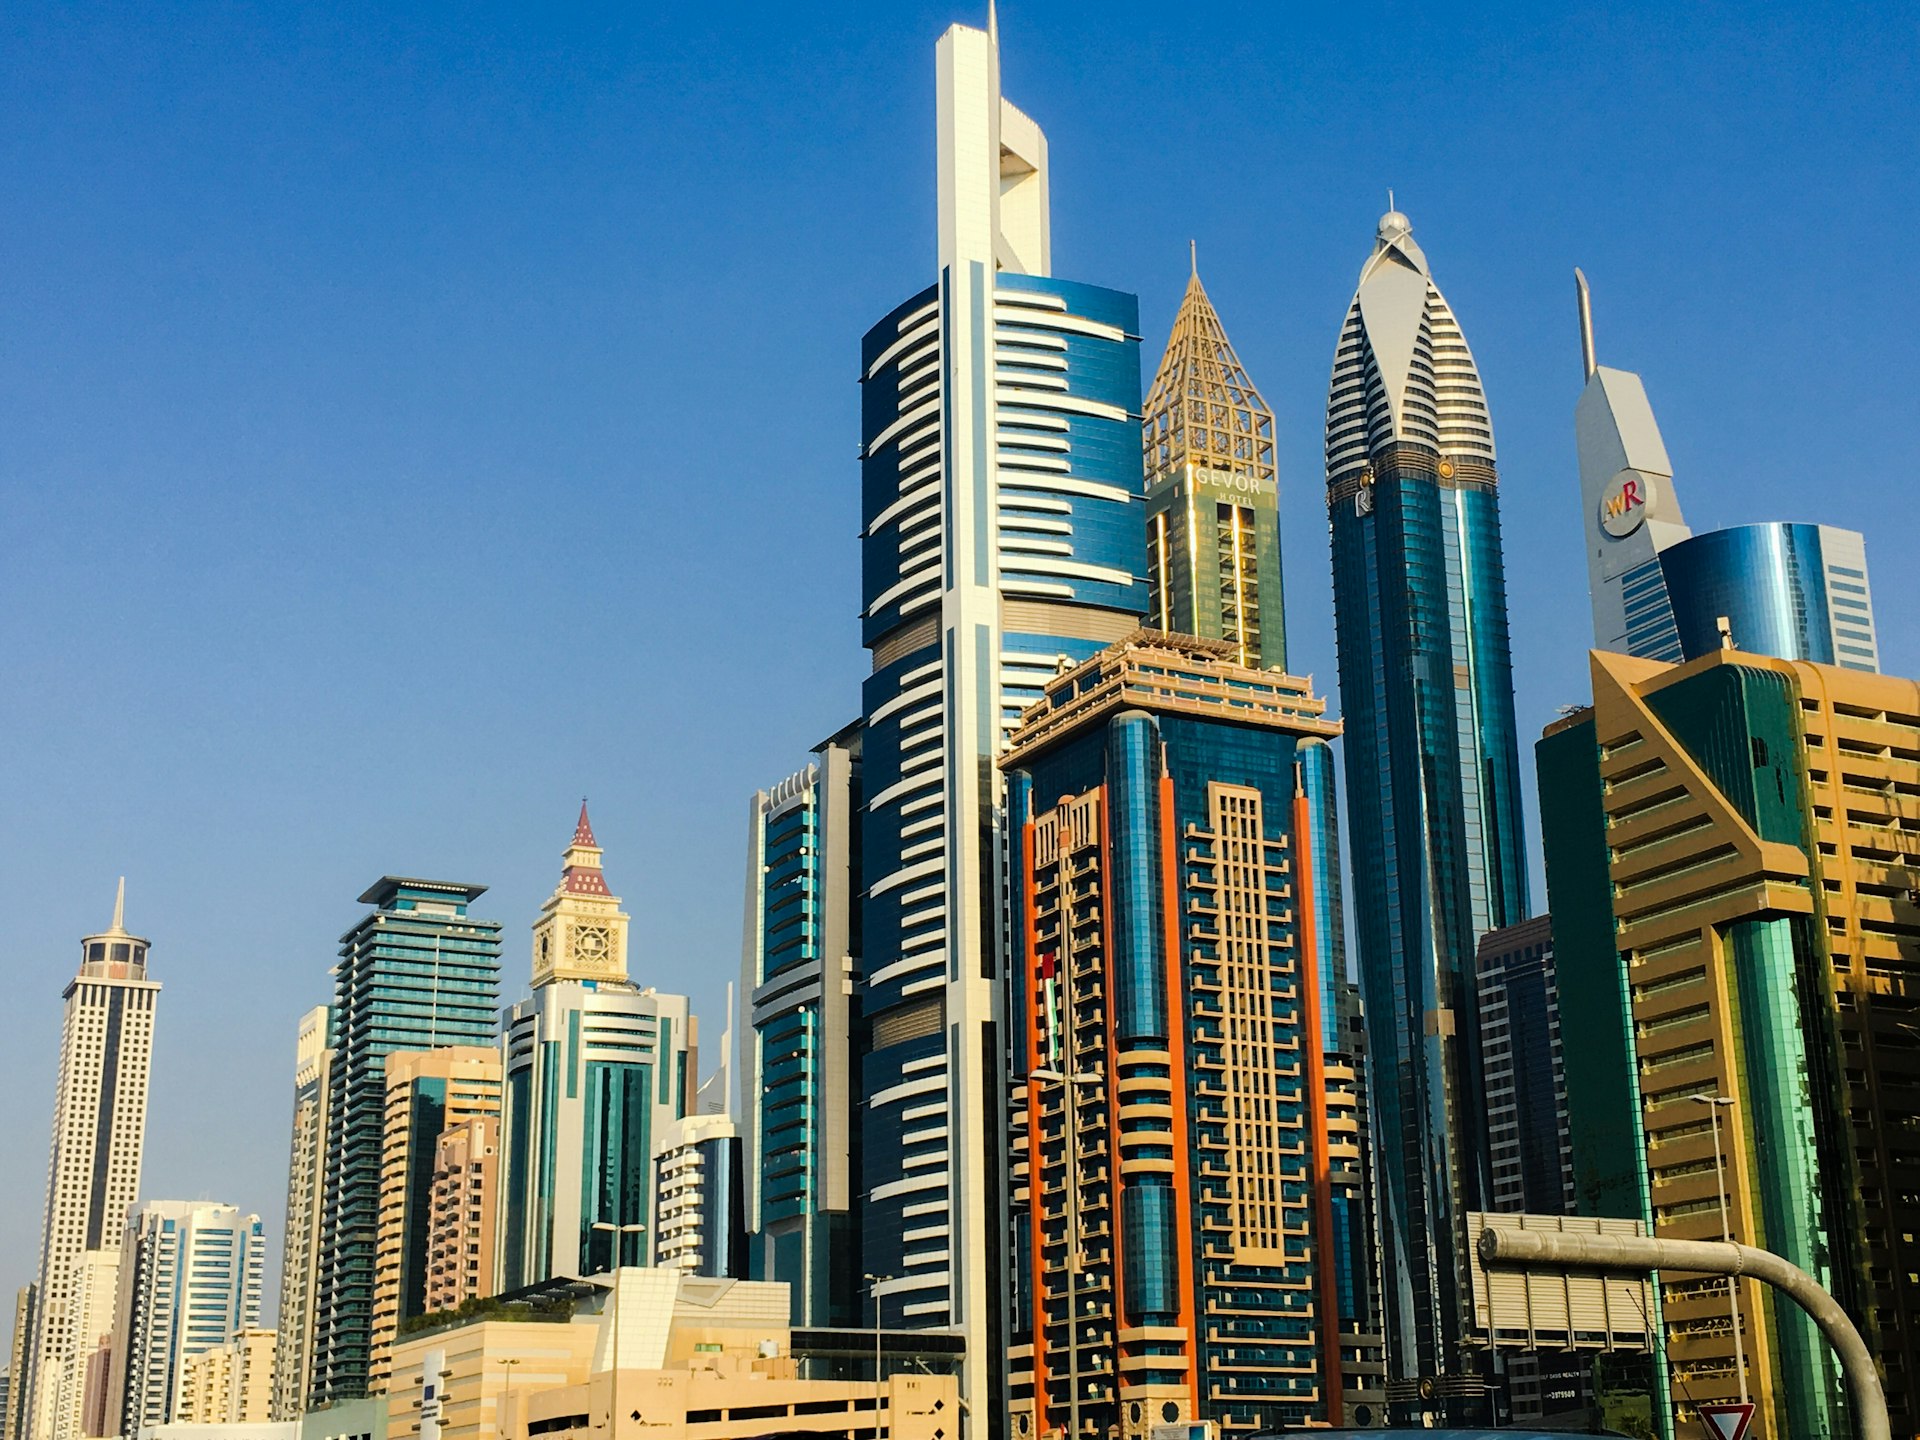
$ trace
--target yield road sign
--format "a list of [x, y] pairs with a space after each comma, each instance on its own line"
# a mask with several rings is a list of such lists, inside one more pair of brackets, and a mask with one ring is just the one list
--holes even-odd
[[1744, 1440], [1756, 1408], [1754, 1402], [1730, 1402], [1698, 1406], [1698, 1410], [1712, 1440]]

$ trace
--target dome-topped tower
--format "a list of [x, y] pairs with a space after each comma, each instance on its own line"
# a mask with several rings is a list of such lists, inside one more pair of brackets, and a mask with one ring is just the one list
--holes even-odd
[[1437, 471], [1445, 460], [1445, 479], [1462, 472], [1491, 482], [1495, 455], [1492, 426], [1476, 364], [1452, 310], [1432, 280], [1426, 256], [1413, 238], [1409, 217], [1392, 208], [1379, 221], [1373, 250], [1365, 264], [1339, 340], [1330, 390], [1326, 437], [1328, 480], [1335, 493], [1347, 497], [1369, 466], [1371, 453], [1401, 444], [1425, 453], [1425, 465]]
[[1326, 461], [1349, 828], [1355, 916], [1370, 1057], [1384, 1083], [1375, 1090], [1381, 1147], [1406, 1162], [1381, 1168], [1379, 1207], [1390, 1383], [1451, 1375], [1462, 1365], [1459, 1320], [1469, 1283], [1455, 1242], [1467, 1212], [1491, 1208], [1483, 1145], [1474, 979], [1475, 946], [1482, 934], [1524, 919], [1528, 903], [1493, 431], [1474, 357], [1403, 212], [1389, 202], [1337, 341], [1327, 412]]

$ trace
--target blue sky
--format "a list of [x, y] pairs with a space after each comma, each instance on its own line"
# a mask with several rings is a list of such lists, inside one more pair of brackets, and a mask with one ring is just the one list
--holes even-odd
[[[37, 1247], [61, 989], [126, 873], [129, 925], [150, 937], [162, 995], [144, 1195], [219, 1198], [262, 1212], [278, 1247], [294, 1022], [329, 993], [327, 971], [363, 887], [390, 871], [487, 883], [479, 910], [506, 923], [506, 993], [525, 987], [530, 925], [585, 793], [633, 925], [635, 978], [690, 993], [711, 1018], [738, 963], [746, 800], [852, 715], [858, 702], [857, 342], [866, 325], [933, 278], [932, 43], [945, 24], [984, 16], [945, 5], [551, 7], [214, 4], [58, 8], [19, 0], [0, 45], [0, 956], [10, 1013], [0, 1079], [0, 1286], [27, 1279]], [[1865, 529], [1888, 670], [1920, 673], [1906, 433], [1920, 389], [1915, 11], [1905, 7], [1273, 5], [1008, 2], [1001, 12], [1006, 91], [1050, 133], [1056, 273], [1139, 292], [1151, 372], [1184, 282], [1190, 236], [1213, 300], [1279, 419], [1290, 641], [1296, 667], [1334, 684], [1319, 432], [1334, 338], [1391, 185], [1480, 360], [1498, 436], [1522, 736], [1586, 695], [1587, 618], [1570, 418], [1579, 383], [1570, 268], [1592, 278], [1601, 360], [1644, 373], [1695, 528], [1782, 517]]]

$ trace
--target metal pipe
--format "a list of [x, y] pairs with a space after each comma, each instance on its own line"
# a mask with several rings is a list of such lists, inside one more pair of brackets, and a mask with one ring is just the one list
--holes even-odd
[[1859, 1440], [1892, 1440], [1884, 1389], [1872, 1356], [1856, 1327], [1833, 1297], [1808, 1274], [1774, 1253], [1737, 1243], [1668, 1240], [1642, 1236], [1582, 1234], [1555, 1231], [1493, 1228], [1484, 1229], [1478, 1245], [1483, 1265], [1522, 1268], [1535, 1263], [1556, 1269], [1582, 1269], [1645, 1275], [1655, 1270], [1752, 1277], [1785, 1293], [1818, 1325], [1841, 1360]]

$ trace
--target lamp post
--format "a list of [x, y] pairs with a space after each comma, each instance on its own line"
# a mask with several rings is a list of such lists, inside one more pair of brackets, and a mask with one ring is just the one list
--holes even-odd
[[875, 1316], [875, 1405], [874, 1434], [875, 1440], [880, 1440], [880, 1416], [883, 1400], [882, 1377], [882, 1343], [881, 1284], [896, 1277], [868, 1273], [864, 1277], [871, 1287]]
[[[1079, 1217], [1079, 1176], [1077, 1128], [1077, 1098], [1073, 1092], [1075, 1087], [1100, 1087], [1104, 1082], [1100, 1072], [1078, 1071], [1069, 1074], [1041, 1067], [1028, 1072], [1027, 1081], [1061, 1086], [1064, 1104], [1065, 1158], [1068, 1172], [1066, 1186], [1068, 1256], [1067, 1254], [1066, 1291], [1068, 1326], [1069, 1418], [1071, 1440], [1080, 1440], [1079, 1402], [1081, 1386], [1078, 1365], [1077, 1279], [1081, 1261], [1081, 1235]], [[1034, 1108], [1030, 1097], [1029, 1104], [1030, 1118]]]
[[622, 1240], [627, 1234], [644, 1235], [647, 1229], [646, 1222], [619, 1224], [611, 1222], [594, 1222], [591, 1227], [594, 1232], [604, 1231], [613, 1235], [613, 1251], [610, 1272], [612, 1278], [611, 1303], [613, 1307], [612, 1350], [609, 1396], [608, 1440], [617, 1440], [617, 1400], [620, 1363], [619, 1336], [621, 1312], [619, 1287], [622, 1256]]
[[[500, 1357], [497, 1362], [505, 1368], [505, 1396], [506, 1408], [511, 1416], [513, 1368], [523, 1363], [521, 1357]], [[507, 1429], [497, 1422], [496, 1427], [504, 1437]]]
[[[1731, 1238], [1719, 1120], [1720, 1110], [1735, 1105], [1735, 1099], [1717, 1094], [1711, 1096], [1696, 1094], [1688, 1098], [1709, 1107], [1715, 1160], [1716, 1183], [1724, 1242], [1730, 1242]], [[1740, 1402], [1747, 1403], [1749, 1398], [1745, 1369], [1741, 1314], [1736, 1279], [1731, 1275], [1726, 1277]]]

